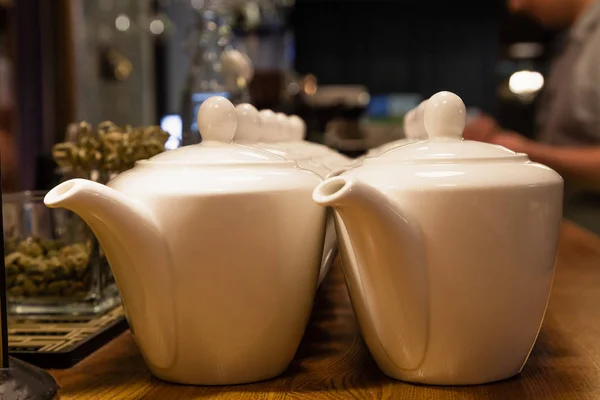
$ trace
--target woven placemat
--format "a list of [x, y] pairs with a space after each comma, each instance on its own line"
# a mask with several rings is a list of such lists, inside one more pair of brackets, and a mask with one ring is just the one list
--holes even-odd
[[101, 315], [95, 316], [80, 316], [8, 317], [8, 342], [10, 355], [42, 368], [53, 368], [62, 369], [71, 367], [129, 328], [121, 305]]

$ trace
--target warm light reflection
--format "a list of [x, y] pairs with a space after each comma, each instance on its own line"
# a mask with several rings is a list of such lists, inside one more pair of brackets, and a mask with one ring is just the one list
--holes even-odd
[[125, 81], [130, 75], [132, 71], [133, 67], [132, 63], [128, 60], [126, 59], [122, 59], [124, 60], [119, 61], [116, 66], [114, 70], [115, 77], [120, 81]]
[[524, 70], [513, 73], [509, 80], [509, 90], [513, 93], [517, 95], [528, 95], [533, 94], [541, 90], [544, 84], [544, 78], [541, 73], [534, 71], [530, 71]]
[[317, 91], [317, 81], [315, 76], [313, 75], [307, 75], [304, 80], [304, 91], [306, 95], [310, 96], [314, 95]]
[[165, 29], [164, 23], [160, 20], [156, 19], [152, 21], [151, 22], [149, 26], [150, 31], [155, 35], [159, 35], [163, 33]]
[[116, 29], [122, 32], [126, 31], [130, 28], [131, 24], [130, 20], [128, 16], [123, 14], [121, 14], [116, 17], [115, 21], [115, 25]]

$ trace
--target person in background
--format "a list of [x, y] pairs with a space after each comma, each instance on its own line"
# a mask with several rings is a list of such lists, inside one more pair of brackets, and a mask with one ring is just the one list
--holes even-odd
[[527, 138], [518, 133], [505, 130], [490, 116], [481, 116], [468, 125], [463, 136], [467, 139], [483, 141], [504, 146], [514, 151], [528, 154], [531, 159], [549, 166], [561, 174], [565, 180], [565, 198], [564, 217], [600, 234], [600, 0], [508, 0], [511, 12], [527, 14], [547, 28], [565, 30], [560, 52], [554, 61], [541, 96], [536, 118], [536, 131], [535, 140]]

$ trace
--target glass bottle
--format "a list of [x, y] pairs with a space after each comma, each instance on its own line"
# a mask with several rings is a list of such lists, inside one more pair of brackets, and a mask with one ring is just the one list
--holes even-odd
[[195, 117], [200, 106], [207, 98], [218, 95], [226, 97], [235, 104], [249, 101], [249, 94], [246, 82], [233, 71], [222, 69], [222, 61], [230, 48], [231, 28], [231, 17], [227, 2], [207, 2], [198, 13], [194, 35], [195, 48], [182, 96], [182, 114], [183, 129], [182, 146], [197, 143], [201, 141]]

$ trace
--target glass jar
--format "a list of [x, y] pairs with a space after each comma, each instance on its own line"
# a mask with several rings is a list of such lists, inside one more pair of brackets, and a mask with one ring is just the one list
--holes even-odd
[[100, 314], [121, 302], [107, 261], [97, 240], [85, 222], [75, 214], [65, 209], [50, 209], [43, 204], [44, 192], [22, 192], [13, 194], [3, 195], [3, 219], [8, 309], [12, 314]]

